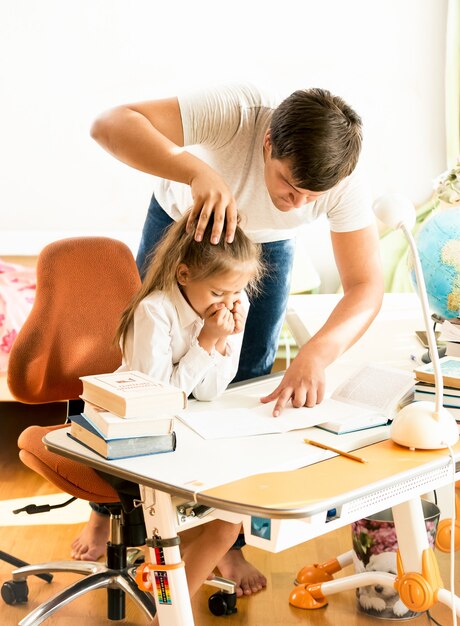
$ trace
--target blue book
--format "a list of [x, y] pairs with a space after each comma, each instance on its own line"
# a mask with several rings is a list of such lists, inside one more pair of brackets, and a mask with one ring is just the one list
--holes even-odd
[[71, 423], [69, 436], [80, 443], [109, 460], [148, 455], [174, 451], [176, 447], [176, 435], [174, 431], [164, 434], [148, 435], [124, 438], [106, 438], [81, 414], [69, 417]]
[[[430, 401], [434, 402], [435, 398], [435, 392], [433, 386], [433, 391], [424, 390], [416, 388], [414, 395], [414, 401]], [[444, 392], [443, 397], [443, 406], [448, 408], [453, 407], [460, 407], [460, 396], [456, 395], [451, 395]]]

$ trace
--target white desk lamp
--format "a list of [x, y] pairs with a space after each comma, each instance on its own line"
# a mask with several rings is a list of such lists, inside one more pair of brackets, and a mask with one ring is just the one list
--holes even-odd
[[425, 326], [435, 379], [435, 402], [425, 401], [420, 401], [409, 404], [400, 410], [394, 419], [391, 427], [390, 436], [392, 440], [401, 445], [414, 449], [441, 449], [455, 444], [459, 438], [458, 428], [455, 420], [451, 413], [443, 406], [443, 382], [435, 336], [431, 323], [429, 307], [425, 282], [417, 248], [411, 231], [415, 223], [415, 208], [407, 198], [398, 194], [391, 194], [378, 199], [374, 204], [373, 208], [376, 215], [385, 225], [393, 229], [401, 228], [408, 242], [413, 258], [419, 296], [422, 307]]

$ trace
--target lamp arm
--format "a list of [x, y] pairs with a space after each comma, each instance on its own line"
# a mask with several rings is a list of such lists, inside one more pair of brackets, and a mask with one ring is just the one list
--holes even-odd
[[443, 405], [443, 381], [435, 335], [432, 327], [430, 315], [425, 281], [419, 255], [414, 238], [410, 230], [401, 222], [400, 227], [403, 231], [408, 241], [412, 253], [417, 281], [420, 301], [421, 301], [427, 339], [433, 367], [435, 382], [435, 412], [434, 417], [438, 420], [440, 411]]

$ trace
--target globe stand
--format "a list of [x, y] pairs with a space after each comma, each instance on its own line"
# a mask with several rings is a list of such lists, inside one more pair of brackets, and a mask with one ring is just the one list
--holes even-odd
[[[432, 362], [432, 360], [431, 355], [429, 350], [422, 355], [421, 359], [423, 363], [428, 364]], [[446, 350], [447, 350], [446, 346], [439, 346], [437, 347], [438, 357], [440, 358], [444, 357], [446, 354]]]
[[[443, 358], [446, 354], [447, 348], [445, 345], [438, 345], [436, 337], [436, 325], [445, 321], [445, 318], [436, 314], [432, 314], [431, 318], [434, 322], [433, 327], [433, 331], [435, 338], [436, 345], [439, 358]], [[428, 364], [432, 362], [431, 354], [429, 349], [422, 355], [421, 359], [424, 364]], [[429, 347], [426, 344], [425, 347]]]

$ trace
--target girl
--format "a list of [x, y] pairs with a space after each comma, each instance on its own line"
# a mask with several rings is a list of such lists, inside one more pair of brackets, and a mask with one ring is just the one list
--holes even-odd
[[[139, 370], [157, 379], [173, 384], [199, 400], [211, 400], [223, 392], [236, 374], [249, 302], [245, 290], [255, 291], [263, 272], [259, 246], [251, 242], [238, 226], [231, 244], [222, 239], [215, 245], [210, 242], [213, 220], [209, 221], [202, 242], [194, 241], [194, 228], [187, 232], [188, 214], [171, 225], [152, 256], [142, 287], [128, 308], [123, 313], [117, 336], [122, 348], [123, 362], [119, 371]], [[182, 534], [184, 560], [187, 564], [187, 578], [191, 596], [195, 593], [205, 579], [217, 565], [222, 576], [237, 581], [237, 595], [250, 594], [258, 591], [267, 584], [265, 577], [245, 560], [240, 550], [229, 550], [240, 528], [227, 522], [214, 521]], [[78, 539], [72, 544], [74, 558], [86, 560], [97, 558], [95, 551], [103, 553], [108, 533], [108, 518], [97, 508], [92, 511], [88, 525]]]
[[193, 241], [193, 233], [186, 230], [187, 215], [170, 227], [152, 257], [141, 289], [128, 309], [124, 312], [118, 332], [123, 352], [123, 364], [120, 370], [139, 370], [157, 379], [176, 385], [199, 400], [212, 400], [224, 391], [233, 378], [237, 370], [242, 341], [244, 325], [249, 305], [244, 289], [254, 289], [261, 275], [261, 265], [259, 247], [252, 243], [239, 227], [233, 243], [222, 242], [210, 244], [211, 223], [202, 242]]

